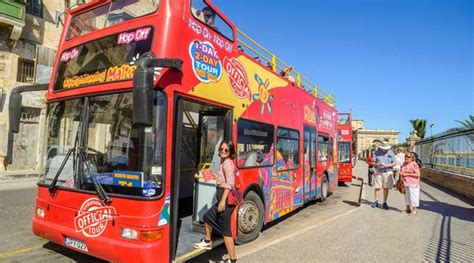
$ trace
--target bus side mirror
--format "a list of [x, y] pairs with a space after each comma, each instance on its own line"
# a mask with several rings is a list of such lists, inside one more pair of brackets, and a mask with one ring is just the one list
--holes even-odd
[[134, 72], [133, 79], [133, 121], [134, 125], [138, 125], [148, 127], [152, 126], [153, 116], [153, 103], [154, 99], [153, 92], [153, 86], [154, 74], [153, 70], [147, 69], [142, 67], [138, 67]]
[[11, 93], [9, 103], [9, 121], [10, 131], [13, 133], [18, 133], [19, 129], [21, 114], [22, 99], [22, 95], [18, 93]]

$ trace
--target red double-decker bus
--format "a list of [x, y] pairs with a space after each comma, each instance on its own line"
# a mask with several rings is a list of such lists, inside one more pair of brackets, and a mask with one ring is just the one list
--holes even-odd
[[166, 262], [185, 259], [192, 255], [192, 244], [202, 237], [203, 215], [215, 202], [215, 183], [201, 177], [199, 171], [209, 168], [214, 169], [219, 166], [218, 146], [223, 139], [231, 139], [236, 146], [240, 185], [245, 200], [234, 217], [233, 227], [237, 243], [249, 242], [257, 237], [263, 225], [283, 216], [316, 198], [324, 200], [337, 187], [337, 114], [332, 96], [324, 93], [313, 84], [273, 55], [254, 57], [261, 47], [241, 32], [210, 1], [170, 0], [128, 0], [124, 1], [96, 0], [67, 12], [51, 81], [48, 85], [23, 86], [12, 92], [10, 103], [10, 125], [12, 132], [18, 131], [21, 100], [21, 92], [47, 89], [47, 144], [44, 176], [39, 183], [33, 226], [34, 233], [53, 242], [90, 255], [114, 262]]
[[354, 165], [353, 155], [352, 132], [352, 119], [350, 113], [338, 113], [338, 122], [337, 126], [338, 132], [338, 176], [339, 182], [352, 182], [352, 169]]

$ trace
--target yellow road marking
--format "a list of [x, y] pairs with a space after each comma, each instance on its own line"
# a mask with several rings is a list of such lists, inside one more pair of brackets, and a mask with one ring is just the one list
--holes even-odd
[[17, 255], [24, 253], [29, 252], [35, 249], [37, 249], [43, 246], [44, 245], [37, 245], [39, 246], [35, 246], [21, 249], [13, 251], [8, 252], [0, 253], [0, 259]]
[[174, 262], [181, 262], [187, 259], [194, 257], [194, 256], [207, 250], [200, 248], [199, 249], [195, 249], [192, 251], [179, 257], [174, 260]]

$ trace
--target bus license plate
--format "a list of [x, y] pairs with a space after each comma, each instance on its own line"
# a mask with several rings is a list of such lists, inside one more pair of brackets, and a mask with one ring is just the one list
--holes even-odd
[[65, 237], [64, 244], [67, 246], [75, 248], [85, 252], [88, 252], [88, 250], [87, 246], [84, 241], [79, 240], [74, 238], [69, 237]]

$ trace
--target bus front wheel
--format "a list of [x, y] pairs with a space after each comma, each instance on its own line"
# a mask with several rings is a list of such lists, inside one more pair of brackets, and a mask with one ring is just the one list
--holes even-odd
[[243, 244], [251, 241], [257, 238], [262, 228], [264, 221], [264, 206], [262, 201], [259, 195], [252, 191], [251, 191], [245, 196], [243, 204], [239, 207], [237, 224], [238, 230], [238, 234], [236, 240], [236, 244]]

